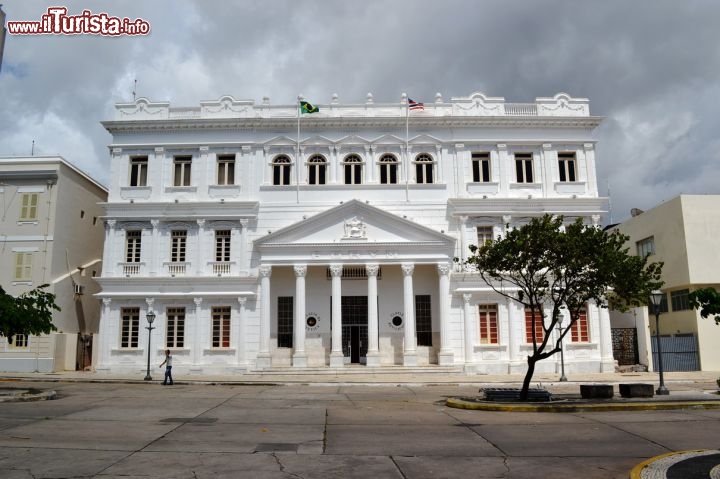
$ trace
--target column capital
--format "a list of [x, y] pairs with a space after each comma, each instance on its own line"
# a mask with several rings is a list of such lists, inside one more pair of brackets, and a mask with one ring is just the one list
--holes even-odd
[[203, 228], [206, 222], [206, 220], [204, 219], [197, 219], [196, 222], [199, 228]]
[[241, 218], [239, 221], [241, 225], [243, 228], [247, 228], [247, 227], [249, 223], [249, 219], [247, 218]]
[[156, 219], [152, 219], [151, 218], [150, 223], [153, 229], [157, 229], [160, 223], [160, 220]]
[[458, 218], [461, 224], [464, 226], [466, 222], [467, 222], [469, 217], [466, 215], [459, 215]]
[[447, 263], [437, 263], [437, 268], [439, 275], [443, 276], [447, 276], [449, 274], [450, 270], [450, 265]]
[[369, 277], [374, 277], [378, 275], [379, 269], [379, 265], [376, 263], [370, 263], [365, 265], [366, 269], [366, 275]]
[[196, 297], [194, 298], [193, 299], [194, 304], [195, 302], [196, 307], [200, 307], [203, 301], [203, 298], [201, 297]]
[[120, 156], [118, 155], [122, 154], [122, 148], [112, 148], [112, 154], [116, 156]]
[[402, 263], [401, 266], [402, 271], [404, 276], [412, 276], [414, 269], [415, 265], [412, 263]]
[[330, 268], [331, 276], [334, 277], [340, 277], [342, 276], [343, 266], [342, 264], [331, 264], [329, 268]]
[[270, 277], [272, 272], [272, 266], [270, 265], [260, 265], [258, 269], [259, 275], [262, 277]]
[[307, 265], [303, 264], [293, 265], [293, 269], [296, 277], [305, 277], [307, 273]]
[[114, 229], [117, 223], [118, 222], [114, 219], [109, 219], [105, 221], [106, 226], [110, 229]]
[[202, 154], [207, 154], [207, 153], [209, 150], [209, 146], [201, 146], [200, 145], [199, 150], [201, 153]]
[[151, 297], [149, 297], [145, 299], [146, 305], [147, 303], [148, 308], [152, 309], [154, 302], [155, 299]]
[[546, 151], [551, 150], [552, 148], [552, 144], [548, 143], [544, 143], [543, 145], [542, 143], [542, 149]]
[[469, 305], [470, 302], [472, 298], [472, 294], [466, 293], [462, 295], [464, 303], [468, 305]]
[[238, 297], [237, 300], [240, 306], [243, 307], [246, 305], [247, 301], [247, 297]]
[[165, 150], [164, 147], [155, 147], [154, 152], [157, 154], [163, 154]]
[[112, 299], [110, 298], [103, 298], [102, 302], [105, 307], [109, 307], [112, 301]]
[[592, 215], [591, 218], [593, 225], [596, 228], [598, 228], [601, 217], [600, 215]]

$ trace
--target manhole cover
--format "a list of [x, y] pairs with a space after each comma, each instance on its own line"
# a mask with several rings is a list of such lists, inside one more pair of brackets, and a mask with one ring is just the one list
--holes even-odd
[[255, 452], [297, 452], [298, 444], [282, 443], [264, 443], [256, 445]]
[[162, 423], [184, 423], [205, 424], [209, 424], [217, 422], [217, 418], [201, 417], [195, 418], [166, 418], [159, 421]]

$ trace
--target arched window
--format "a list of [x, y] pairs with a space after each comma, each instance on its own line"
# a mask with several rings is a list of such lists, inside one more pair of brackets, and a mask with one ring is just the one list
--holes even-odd
[[434, 162], [432, 157], [429, 154], [423, 153], [416, 156], [414, 163], [415, 163], [416, 183], [419, 184], [429, 184], [434, 182]]
[[275, 157], [273, 161], [273, 185], [289, 185], [290, 183], [292, 163], [289, 157], [285, 155], [280, 155]]
[[308, 161], [308, 184], [313, 185], [321, 185], [326, 184], [326, 169], [327, 165], [326, 161], [324, 157], [320, 155], [313, 155]]
[[395, 156], [390, 154], [386, 154], [381, 157], [379, 162], [380, 166], [380, 184], [398, 184], [398, 161]]
[[343, 160], [344, 170], [344, 180], [345, 184], [362, 184], [362, 162], [361, 158], [357, 155], [353, 155], [349, 155]]

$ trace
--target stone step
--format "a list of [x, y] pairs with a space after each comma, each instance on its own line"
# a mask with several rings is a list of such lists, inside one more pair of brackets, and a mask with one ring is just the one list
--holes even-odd
[[277, 367], [260, 371], [252, 371], [253, 374], [266, 376], [281, 375], [345, 375], [359, 374], [372, 375], [397, 374], [401, 375], [424, 374], [438, 375], [457, 374], [465, 374], [463, 367], [445, 366], [407, 367], [401, 366], [369, 367], [352, 365], [339, 368], [331, 368], [327, 367], [315, 368], [311, 367], [307, 368]]

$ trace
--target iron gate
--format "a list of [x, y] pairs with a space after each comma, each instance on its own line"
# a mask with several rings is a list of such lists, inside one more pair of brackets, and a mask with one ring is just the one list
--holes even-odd
[[[696, 339], [694, 334], [682, 334], [671, 336], [660, 336], [662, 352], [663, 368], [664, 371], [695, 371], [700, 370]], [[657, 340], [655, 334], [651, 338], [653, 361], [656, 371], [658, 367], [657, 356]]]
[[638, 345], [637, 338], [637, 331], [633, 328], [612, 328], [612, 333], [613, 355], [619, 366], [628, 365], [635, 365], [639, 363]]

